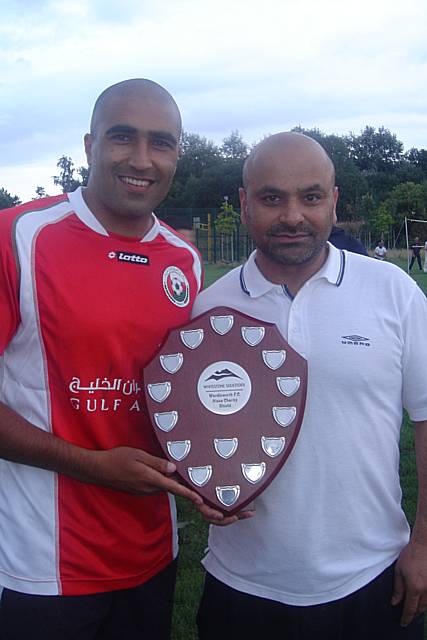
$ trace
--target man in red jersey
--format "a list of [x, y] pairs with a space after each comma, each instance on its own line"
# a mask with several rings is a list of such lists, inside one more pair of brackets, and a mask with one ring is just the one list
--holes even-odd
[[202, 279], [202, 265], [196, 249], [155, 218], [153, 211], [167, 195], [175, 172], [182, 124], [177, 104], [166, 90], [150, 80], [134, 79], [108, 87], [97, 99], [85, 145], [90, 171], [87, 188], [33, 202], [2, 212], [0, 219], [0, 352], [2, 359], [0, 398], [0, 584], [4, 585], [0, 609], [0, 638], [35, 639], [168, 638], [176, 568], [177, 538], [174, 500], [170, 494], [182, 495], [200, 507], [201, 497], [172, 479], [176, 467], [159, 456], [142, 397], [142, 372], [171, 328], [186, 323]]

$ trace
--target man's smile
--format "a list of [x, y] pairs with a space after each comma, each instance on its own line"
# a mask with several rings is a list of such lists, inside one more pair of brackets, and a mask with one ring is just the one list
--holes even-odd
[[140, 188], [147, 188], [155, 182], [146, 178], [135, 178], [137, 177], [118, 175], [119, 180], [127, 185], [129, 185]]

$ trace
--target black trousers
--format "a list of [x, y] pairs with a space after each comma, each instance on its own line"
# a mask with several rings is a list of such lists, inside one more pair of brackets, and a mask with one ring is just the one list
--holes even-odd
[[401, 606], [391, 607], [390, 602], [393, 588], [394, 564], [372, 582], [354, 593], [342, 599], [325, 604], [305, 607], [287, 605], [274, 601], [256, 597], [233, 589], [206, 573], [205, 586], [197, 618], [200, 640], [315, 640], [423, 640], [423, 615], [418, 618], [406, 628], [400, 628]]
[[422, 268], [421, 259], [420, 255], [416, 255], [418, 256], [413, 256], [410, 263], [409, 270], [411, 271], [415, 261], [416, 259], [420, 270], [421, 272]]
[[176, 560], [171, 565], [143, 585], [131, 589], [81, 596], [45, 596], [24, 594], [4, 589], [0, 604], [0, 640], [169, 640], [176, 571]]

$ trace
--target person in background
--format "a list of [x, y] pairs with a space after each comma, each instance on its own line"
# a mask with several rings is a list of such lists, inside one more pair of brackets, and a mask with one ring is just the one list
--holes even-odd
[[381, 240], [380, 240], [374, 251], [374, 258], [382, 261], [386, 259], [387, 251], [383, 241]]
[[420, 243], [419, 237], [416, 237], [413, 244], [411, 246], [411, 259], [409, 267], [409, 271], [411, 271], [416, 259], [419, 269], [419, 271], [422, 271], [421, 255], [420, 254], [422, 248], [423, 250], [423, 246]]
[[361, 241], [350, 234], [343, 229], [335, 225], [333, 225], [328, 241], [336, 247], [340, 249], [345, 249], [352, 252], [367, 256], [368, 253], [365, 247]]
[[[245, 164], [240, 195], [242, 219], [257, 247], [246, 263], [225, 275], [199, 295], [193, 309], [194, 316], [222, 304], [266, 322], [275, 322], [286, 341], [308, 361], [307, 405], [299, 437], [289, 459], [265, 491], [255, 499], [255, 508], [246, 519], [230, 516], [210, 527], [208, 553], [203, 562], [207, 573], [198, 618], [200, 640], [217, 640], [226, 632], [228, 638], [285, 638], [289, 640], [375, 640], [379, 638], [423, 640], [423, 613], [427, 606], [427, 373], [422, 375], [427, 357], [427, 299], [413, 279], [395, 265], [337, 249], [327, 241], [336, 218], [337, 189], [333, 164], [321, 146], [312, 139], [298, 133], [281, 133], [268, 137], [253, 149]], [[399, 437], [404, 407], [414, 422], [418, 477], [418, 508], [412, 534], [402, 508], [399, 475]]]
[[171, 95], [157, 83], [142, 78], [120, 82], [106, 89], [96, 101], [85, 146], [90, 172], [87, 187], [6, 210], [0, 215], [0, 353], [3, 365], [0, 392], [0, 582], [4, 587], [0, 604], [0, 636], [2, 640], [169, 639], [177, 553], [177, 527], [173, 493], [200, 505], [202, 498], [173, 479], [175, 465], [162, 458], [147, 416], [142, 389], [142, 373], [170, 329], [187, 322], [202, 281], [202, 263], [193, 246], [161, 223], [152, 212], [167, 195], [176, 169], [181, 129], [181, 115]]

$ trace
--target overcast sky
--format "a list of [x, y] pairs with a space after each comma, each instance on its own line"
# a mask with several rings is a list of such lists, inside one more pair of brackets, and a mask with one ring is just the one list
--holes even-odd
[[0, 0], [0, 186], [28, 201], [39, 184], [50, 194], [57, 193], [52, 181], [60, 155], [70, 155], [77, 166], [85, 163], [81, 138], [88, 128], [93, 101], [104, 88], [125, 78], [148, 77], [160, 83], [172, 93], [181, 109], [185, 129], [219, 142], [237, 128], [249, 144], [267, 134], [287, 130], [293, 126], [316, 127], [327, 133], [357, 133], [366, 125], [387, 127], [403, 142], [406, 150], [412, 147], [427, 148], [427, 1], [419, 0], [231, 0]]

